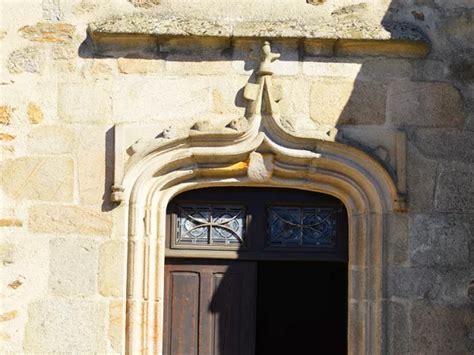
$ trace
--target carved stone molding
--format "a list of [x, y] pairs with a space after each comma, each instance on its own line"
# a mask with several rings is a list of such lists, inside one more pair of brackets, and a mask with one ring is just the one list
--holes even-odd
[[[173, 132], [166, 130], [150, 141], [138, 142], [132, 147], [128, 161], [124, 164], [123, 132], [118, 126], [116, 132], [116, 159], [115, 184], [112, 190], [112, 200], [122, 203], [124, 226], [128, 239], [128, 265], [126, 350], [130, 353], [161, 353], [163, 330], [163, 312], [166, 206], [173, 197], [184, 191], [213, 186], [249, 186], [294, 188], [325, 193], [336, 197], [344, 203], [348, 211], [349, 231], [349, 318], [348, 326], [349, 354], [380, 354], [384, 352], [384, 302], [383, 271], [384, 263], [383, 242], [387, 223], [393, 212], [404, 208], [404, 201], [389, 173], [375, 160], [361, 150], [334, 141], [336, 132], [322, 132], [315, 138], [300, 137], [284, 128], [278, 108], [278, 91], [273, 88], [271, 62], [278, 57], [271, 51], [269, 42], [264, 42], [262, 59], [255, 83], [248, 83], [244, 95], [249, 101], [247, 114], [239, 123], [214, 125], [212, 121], [198, 123], [186, 132]], [[405, 153], [400, 147], [400, 156]]]
[[214, 48], [218, 42], [224, 47], [229, 47], [233, 41], [249, 39], [264, 40], [285, 40], [304, 45], [304, 47], [321, 46], [334, 55], [347, 56], [364, 54], [404, 57], [425, 57], [430, 49], [430, 42], [424, 33], [415, 24], [388, 21], [376, 6], [345, 6], [329, 13], [325, 6], [315, 7], [300, 1], [285, 1], [269, 9], [268, 2], [238, 1], [232, 4], [213, 2], [207, 6], [200, 2], [186, 2], [184, 7], [171, 3], [160, 5], [159, 11], [124, 13], [114, 14], [102, 20], [88, 24], [88, 32], [96, 53], [105, 54], [109, 51], [133, 50], [142, 47], [158, 49], [162, 46], [165, 48], [183, 40], [189, 45], [191, 38], [193, 46], [199, 45]]

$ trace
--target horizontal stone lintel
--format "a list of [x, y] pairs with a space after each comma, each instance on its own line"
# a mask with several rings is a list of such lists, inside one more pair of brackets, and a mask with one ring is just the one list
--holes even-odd
[[88, 29], [94, 48], [95, 54], [107, 55], [113, 52], [132, 52], [152, 50], [156, 53], [156, 48], [178, 48], [183, 47], [221, 49], [231, 47], [234, 42], [241, 40], [263, 40], [293, 42], [303, 46], [310, 55], [335, 56], [352, 56], [383, 55], [392, 57], [425, 57], [430, 49], [429, 41], [421, 31], [413, 25], [396, 23], [385, 24], [326, 22], [306, 24], [299, 24], [295, 20], [271, 21], [221, 20], [223, 21], [189, 19], [182, 17], [136, 14], [132, 15], [113, 17], [104, 21], [90, 24]]

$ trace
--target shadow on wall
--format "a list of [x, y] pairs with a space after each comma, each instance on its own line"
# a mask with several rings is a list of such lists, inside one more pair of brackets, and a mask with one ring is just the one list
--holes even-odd
[[[373, 156], [396, 178], [394, 155], [384, 144], [392, 139], [386, 128], [399, 127], [408, 133], [409, 138], [415, 135], [413, 126], [431, 127], [438, 125], [445, 127], [462, 127], [464, 119], [461, 100], [457, 89], [449, 84], [430, 84], [431, 82], [452, 80], [457, 88], [469, 90], [467, 86], [474, 80], [473, 60], [472, 27], [472, 10], [450, 6], [446, 10], [430, 1], [417, 5], [407, 5], [407, 2], [396, 0], [391, 3], [381, 21], [391, 31], [400, 30], [391, 23], [414, 23], [427, 33], [432, 43], [433, 49], [427, 60], [360, 56], [319, 56], [305, 50], [301, 44], [296, 46], [286, 41], [274, 41], [273, 48], [281, 54], [280, 62], [285, 63], [303, 62], [304, 75], [314, 78], [311, 88], [309, 115], [303, 118], [303, 130], [312, 125], [311, 129], [338, 127], [340, 131], [336, 140], [358, 147]], [[140, 50], [108, 52], [105, 57], [120, 58], [162, 59], [171, 62], [242, 61], [244, 71], [250, 72], [258, 66], [259, 43], [243, 48], [235, 48], [235, 43], [228, 42], [227, 47], [221, 50], [186, 50], [186, 44], [160, 51], [156, 44]], [[334, 11], [345, 16], [347, 20], [362, 18], [369, 7], [362, 3], [344, 7]], [[79, 56], [86, 58], [104, 58], [94, 52], [91, 39], [87, 38], [79, 48]], [[111, 132], [107, 133], [107, 176], [111, 178], [113, 166], [111, 162], [112, 145]], [[234, 104], [238, 107], [246, 107], [242, 88], [235, 97]], [[108, 180], [104, 196], [103, 210], [114, 208], [106, 200], [110, 185]], [[470, 98], [466, 102], [466, 108], [473, 110], [474, 99]], [[283, 80], [286, 86], [289, 82], [284, 77], [280, 78], [277, 73], [274, 80]], [[293, 118], [289, 112], [287, 118], [290, 123]], [[253, 81], [255, 77], [254, 72], [248, 80]], [[452, 119], [446, 124], [446, 115]], [[366, 126], [370, 126], [371, 132], [367, 131]], [[472, 129], [474, 122], [469, 122]]]

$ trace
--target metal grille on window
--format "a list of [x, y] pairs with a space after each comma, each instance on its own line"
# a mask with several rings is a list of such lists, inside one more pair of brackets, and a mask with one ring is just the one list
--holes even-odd
[[267, 245], [274, 247], [293, 247], [297, 246], [302, 247], [335, 248], [336, 244], [336, 208], [289, 207], [270, 207], [268, 210], [268, 226], [269, 230], [267, 240]]
[[183, 205], [179, 207], [176, 240], [176, 245], [221, 245], [234, 246], [238, 247], [244, 243], [245, 227], [245, 209], [241, 206], [215, 205]]

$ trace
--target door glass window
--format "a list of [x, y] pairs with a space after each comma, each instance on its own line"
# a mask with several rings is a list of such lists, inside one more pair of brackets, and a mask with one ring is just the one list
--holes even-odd
[[306, 191], [264, 188], [239, 188], [213, 188], [188, 191], [176, 197], [167, 208], [167, 238], [166, 242], [168, 257], [183, 257], [242, 258], [250, 260], [285, 259], [347, 261], [347, 212], [342, 203], [334, 197]]
[[228, 205], [179, 205], [178, 210], [176, 241], [176, 245], [197, 245], [240, 246], [244, 244], [245, 230], [245, 208], [242, 206]]
[[266, 245], [272, 247], [306, 247], [327, 248], [331, 249], [336, 247], [336, 218], [337, 208], [298, 207], [276, 206], [268, 207], [268, 231]]

